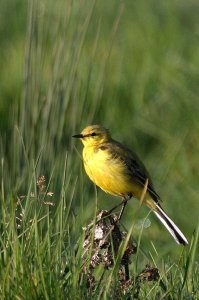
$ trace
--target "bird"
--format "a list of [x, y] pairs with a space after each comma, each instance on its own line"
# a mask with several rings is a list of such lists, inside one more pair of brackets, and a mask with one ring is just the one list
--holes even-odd
[[[100, 125], [89, 125], [79, 134], [74, 135], [71, 137], [80, 139], [83, 144], [83, 152], [82, 152], [84, 168], [88, 176], [94, 183], [97, 186], [107, 193], [115, 196], [119, 196], [123, 199], [122, 203], [123, 207], [121, 211], [119, 219], [120, 219], [128, 200], [132, 198], [137, 198], [139, 201], [142, 197], [142, 202], [151, 209], [173, 237], [178, 244], [186, 245], [188, 242], [185, 236], [173, 221], [168, 216], [161, 206], [160, 203], [160, 198], [155, 189], [149, 174], [144, 165], [136, 154], [125, 146], [112, 138], [109, 130]], [[145, 188], [146, 190], [143, 198], [143, 191]]]

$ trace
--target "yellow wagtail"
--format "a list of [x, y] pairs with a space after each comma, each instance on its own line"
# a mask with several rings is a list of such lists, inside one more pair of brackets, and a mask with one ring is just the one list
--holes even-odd
[[158, 202], [160, 198], [155, 191], [149, 175], [146, 169], [135, 153], [131, 151], [120, 143], [111, 138], [109, 131], [100, 125], [92, 125], [87, 127], [79, 134], [72, 136], [76, 138], [80, 138], [84, 146], [83, 151], [83, 159], [85, 170], [90, 179], [98, 186], [107, 193], [117, 196], [121, 196], [123, 199], [123, 208], [120, 214], [120, 219], [127, 201], [132, 197], [139, 199], [141, 199], [144, 188], [146, 188], [146, 192], [143, 201], [156, 215], [174, 238], [176, 242], [184, 245], [189, 243], [181, 231], [167, 215], [163, 210]]

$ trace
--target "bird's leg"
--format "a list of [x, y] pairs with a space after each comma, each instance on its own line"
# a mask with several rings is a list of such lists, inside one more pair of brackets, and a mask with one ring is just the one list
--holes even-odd
[[116, 209], [120, 206], [122, 205], [122, 208], [119, 215], [118, 220], [118, 221], [120, 220], [122, 216], [126, 205], [128, 201], [131, 197], [131, 195], [128, 196], [130, 197], [123, 196], [123, 198], [122, 202], [121, 202], [110, 210], [108, 211], [107, 215], [109, 215]]
[[124, 195], [123, 199], [122, 204], [121, 202], [122, 208], [118, 217], [118, 220], [119, 222], [124, 212], [125, 207], [127, 203], [130, 198], [126, 198]]
[[123, 201], [119, 203], [119, 204], [115, 206], [111, 209], [108, 211], [107, 215], [109, 215], [116, 209], [120, 206], [123, 205], [124, 201], [123, 199]]

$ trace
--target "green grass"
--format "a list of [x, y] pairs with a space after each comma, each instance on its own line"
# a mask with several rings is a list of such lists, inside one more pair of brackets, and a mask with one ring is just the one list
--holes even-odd
[[[171, 217], [179, 226], [190, 242], [184, 250], [176, 244], [147, 208], [138, 209], [139, 203], [135, 201], [128, 203], [122, 222], [134, 240], [140, 241], [137, 255], [133, 256], [130, 273], [132, 277], [142, 271], [146, 264], [158, 267], [161, 280], [153, 283], [142, 282], [140, 288], [140, 299], [170, 298], [175, 299], [198, 299], [198, 293], [198, 186], [199, 115], [198, 96], [199, 88], [198, 14], [199, 6], [197, 0], [160, 2], [154, 1], [78, 1], [60, 0], [56, 2], [47, 0], [24, 2], [8, 0], [6, 5], [1, 4], [0, 57], [0, 118], [1, 142], [0, 146], [1, 166], [0, 221], [0, 299], [90, 299], [111, 298], [118, 285], [117, 273], [121, 252], [116, 259], [115, 267], [106, 272], [95, 294], [91, 295], [85, 280], [81, 277], [83, 260], [82, 255], [83, 227], [94, 218], [96, 209], [111, 209], [119, 200], [96, 189], [85, 176], [81, 160], [81, 145], [71, 139], [72, 134], [79, 133], [87, 124], [100, 123], [110, 129], [114, 137], [133, 149], [145, 163], [151, 174], [157, 191], [164, 201], [162, 205]], [[45, 175], [46, 181], [42, 189], [36, 185], [40, 175]], [[140, 225], [146, 216], [149, 226], [142, 230]], [[103, 270], [99, 268], [96, 272], [99, 278]]]

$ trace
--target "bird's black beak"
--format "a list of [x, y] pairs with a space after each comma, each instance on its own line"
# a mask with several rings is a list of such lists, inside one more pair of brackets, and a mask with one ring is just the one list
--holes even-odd
[[74, 135], [71, 137], [76, 138], [83, 138], [83, 135], [81, 134], [76, 134], [78, 135]]

